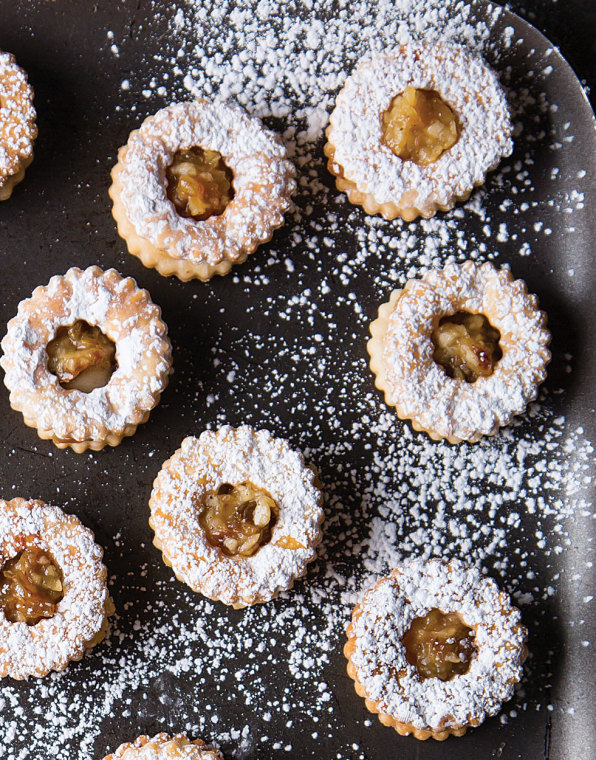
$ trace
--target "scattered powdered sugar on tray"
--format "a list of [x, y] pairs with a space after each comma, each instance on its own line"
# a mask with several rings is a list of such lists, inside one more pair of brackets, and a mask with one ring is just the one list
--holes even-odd
[[[373, 5], [367, 0], [302, 2], [294, 0], [285, 3], [281, 14], [278, 4], [267, 0], [254, 0], [237, 5], [229, 0], [190, 0], [180, 3], [174, 16], [166, 20], [171, 33], [170, 48], [159, 56], [158, 64], [169, 56], [168, 78], [161, 85], [159, 75], [138, 83], [147, 96], [161, 88], [171, 91], [169, 77], [173, 74], [192, 95], [236, 101], [258, 115], [282, 118], [291, 124], [290, 132], [298, 132], [299, 141], [318, 139], [322, 133], [337, 91], [357, 61], [364, 55], [415, 39], [451, 41], [477, 48], [489, 39], [489, 26], [499, 17], [500, 9], [495, 6], [489, 18], [475, 21], [472, 7], [456, 0], [449, 9], [442, 0], [381, 0]], [[220, 34], [222, 25], [226, 26], [227, 35]]]
[[[587, 523], [593, 511], [587, 497], [595, 453], [582, 428], [565, 417], [565, 394], [558, 389], [573, 357], [556, 354], [550, 382], [526, 414], [494, 437], [472, 445], [435, 443], [398, 421], [374, 387], [365, 352], [368, 325], [393, 287], [448, 261], [511, 261], [514, 277], [530, 277], [542, 244], [554, 235], [571, 234], [584, 203], [586, 175], [578, 176], [576, 193], [563, 192], [558, 157], [572, 145], [573, 126], [562, 130], [556, 106], [543, 96], [534, 58], [521, 71], [498, 66], [503, 81], [516, 84], [509, 93], [516, 127], [514, 154], [463, 207], [413, 224], [389, 223], [349, 206], [325, 172], [321, 138], [336, 94], [361, 56], [408, 39], [445, 39], [485, 51], [491, 63], [515, 49], [515, 35], [507, 28], [496, 45], [489, 27], [499, 21], [499, 8], [478, 24], [465, 3], [412, 0], [370, 2], [288, 2], [282, 14], [274, 2], [247, 2], [235, 11], [228, 1], [155, 3], [155, 15], [122, 38], [108, 37], [107, 55], [139, 60], [122, 82], [120, 107], [152, 113], [167, 103], [199, 95], [238, 103], [282, 134], [300, 173], [296, 208], [270, 245], [224, 279], [190, 288], [173, 281], [161, 287], [176, 290], [177, 322], [170, 324], [177, 374], [147, 428], [111, 453], [85, 456], [73, 487], [73, 459], [41, 443], [33, 450], [56, 468], [55, 497], [66, 511], [88, 512], [105, 548], [116, 612], [108, 639], [63, 673], [20, 685], [4, 682], [0, 694], [0, 759], [23, 760], [35, 754], [63, 760], [98, 758], [141, 733], [184, 732], [221, 746], [227, 758], [327, 757], [332, 760], [365, 759], [367, 735], [388, 735], [353, 692], [341, 652], [351, 611], [363, 591], [407, 555], [458, 557], [490, 574], [519, 604], [537, 654], [526, 664], [522, 687], [500, 717], [503, 723], [525, 711], [528, 719], [548, 701], [551, 663], [539, 636], [559, 613], [553, 605], [562, 583], [554, 557], [572, 552], [576, 525]], [[323, 544], [305, 579], [271, 603], [235, 611], [204, 599], [175, 580], [150, 544], [147, 502], [156, 471], [181, 443], [169, 434], [168, 416], [185, 420], [189, 434], [198, 435], [207, 426], [247, 423], [287, 438], [317, 468], [326, 498]], [[122, 514], [115, 523], [111, 511], [84, 505], [89, 481], [107, 491], [106, 504], [120, 503]], [[547, 152], [553, 163], [539, 168], [551, 178], [552, 194], [537, 193], [535, 152]], [[591, 559], [579, 557], [568, 565], [578, 586]], [[176, 329], [196, 329], [196, 346], [177, 338]], [[149, 37], [159, 38], [160, 53], [146, 54]], [[127, 477], [109, 469], [116, 462], [130, 465]], [[580, 611], [563, 624], [582, 629]], [[553, 651], [563, 633], [552, 638]]]
[[[301, 731], [345, 732], [342, 704], [351, 685], [342, 673], [344, 630], [361, 593], [405, 556], [454, 556], [489, 570], [523, 607], [525, 624], [539, 626], [543, 621], [529, 610], [554, 594], [550, 574], [532, 547], [532, 532], [545, 536], [540, 555], [566, 550], [569, 543], [566, 527], [569, 519], [591, 509], [582, 499], [594, 452], [579, 431], [570, 434], [563, 419], [554, 416], [548, 399], [532, 407], [529, 416], [493, 439], [470, 445], [436, 444], [400, 425], [400, 437], [396, 437], [396, 418], [383, 410], [374, 394], [366, 394], [356, 403], [363, 420], [333, 446], [310, 447], [307, 458], [319, 466], [327, 498], [325, 534], [321, 557], [305, 579], [276, 601], [236, 612], [200, 597], [175, 580], [153, 552], [148, 566], [131, 568], [130, 545], [118, 535], [111, 544], [111, 591], [118, 609], [107, 641], [62, 673], [20, 686], [5, 681], [0, 697], [0, 757], [26, 760], [33, 748], [59, 759], [98, 757], [141, 731], [180, 730], [219, 744], [230, 758], [295, 756]], [[530, 697], [522, 691], [512, 705], [515, 710], [533, 709], [544, 697], [545, 675], [528, 661]], [[349, 743], [334, 758], [363, 758]], [[356, 702], [354, 719], [363, 724], [369, 716]], [[272, 733], [269, 722], [287, 716], [285, 727]], [[31, 709], [39, 723], [32, 731], [26, 716]], [[288, 432], [293, 441], [301, 441], [299, 426]], [[373, 450], [372, 460], [365, 465], [365, 452]], [[272, 427], [282, 425], [273, 415], [269, 421]], [[312, 413], [324, 411], [318, 402]], [[260, 412], [246, 409], [249, 418]]]

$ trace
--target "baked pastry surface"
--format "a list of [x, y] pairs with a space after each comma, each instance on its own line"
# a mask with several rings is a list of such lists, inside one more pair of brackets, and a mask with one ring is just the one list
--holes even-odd
[[[40, 501], [15, 498], [10, 501], [0, 500], [0, 677], [9, 676], [20, 681], [30, 676], [42, 677], [53, 671], [63, 670], [70, 661], [81, 660], [86, 649], [94, 646], [105, 637], [108, 618], [115, 610], [106, 585], [107, 571], [102, 562], [103, 550], [95, 543], [93, 533], [81, 524], [77, 517], [64, 514], [59, 508], [47, 505]], [[7, 618], [7, 603], [10, 599], [6, 581], [6, 565], [21, 553], [42, 552], [53, 560], [60, 573], [61, 598], [47, 615], [33, 624], [25, 623], [22, 614], [17, 622]], [[19, 585], [12, 589], [12, 598], [27, 596], [26, 592], [40, 591], [31, 587], [31, 578], [37, 578], [37, 574], [21, 572]], [[30, 615], [38, 601], [34, 594], [26, 612]]]
[[[114, 269], [104, 271], [94, 265], [85, 270], [72, 268], [63, 276], [54, 276], [47, 285], [36, 288], [31, 297], [19, 303], [17, 316], [10, 320], [2, 345], [3, 354], [0, 364], [5, 371], [5, 383], [9, 390], [11, 406], [22, 413], [26, 424], [35, 428], [42, 439], [50, 439], [60, 448], [70, 447], [76, 452], [118, 445], [124, 436], [132, 435], [139, 424], [146, 421], [167, 384], [171, 368], [171, 348], [159, 307], [152, 302], [148, 292], [138, 288], [133, 278], [124, 278]], [[97, 328], [114, 344], [116, 367], [106, 384], [86, 392], [65, 386], [50, 369], [49, 346], [64, 328], [81, 323]]]
[[[172, 567], [178, 579], [208, 597], [238, 608], [272, 599], [282, 590], [290, 589], [295, 579], [305, 575], [307, 564], [316, 557], [316, 547], [320, 541], [323, 516], [320, 491], [315, 484], [315, 474], [304, 463], [302, 456], [290, 448], [286, 441], [273, 437], [269, 432], [244, 425], [237, 428], [225, 426], [214, 432], [205, 431], [198, 437], [187, 437], [177, 452], [165, 462], [155, 481], [149, 504], [151, 511], [150, 524], [155, 532], [154, 543], [162, 552], [165, 563]], [[247, 530], [239, 545], [226, 545], [226, 540], [236, 541], [239, 535], [233, 528], [238, 512], [222, 528], [218, 537], [211, 526], [210, 504], [220, 504], [235, 485], [247, 483], [273, 500], [265, 532], [259, 531], [258, 544], [245, 554], [242, 547], [254, 534], [251, 524], [263, 524], [257, 516], [258, 497], [237, 507], [246, 514]]]
[[[539, 310], [536, 296], [528, 294], [525, 282], [514, 280], [508, 268], [497, 269], [490, 263], [467, 262], [462, 265], [448, 264], [444, 269], [430, 270], [419, 280], [409, 280], [403, 289], [394, 291], [389, 301], [380, 307], [377, 320], [371, 323], [368, 347], [376, 386], [384, 392], [386, 404], [395, 406], [399, 418], [410, 420], [414, 429], [427, 432], [434, 440], [445, 438], [452, 443], [464, 441], [474, 442], [484, 435], [491, 435], [524, 411], [528, 403], [536, 397], [538, 386], [546, 378], [546, 367], [551, 358], [548, 349], [550, 334], [545, 327], [547, 315]], [[448, 376], [444, 368], [434, 360], [435, 348], [432, 338], [440, 321], [462, 312], [470, 314], [483, 314], [500, 334], [499, 343], [502, 356], [496, 362], [490, 375], [480, 376], [472, 383]]]
[[146, 735], [141, 736], [131, 743], [124, 743], [113, 753], [106, 756], [103, 760], [167, 760], [171, 758], [191, 760], [223, 760], [223, 755], [216, 749], [208, 748], [203, 740], [197, 739], [192, 741], [182, 734], [171, 736], [165, 733], [160, 733], [151, 738]]
[[[495, 168], [502, 158], [512, 153], [512, 127], [506, 96], [495, 74], [478, 55], [455, 45], [413, 43], [403, 45], [359, 64], [337, 97], [335, 108], [330, 117], [325, 148], [329, 170], [336, 178], [337, 189], [346, 193], [351, 203], [361, 205], [368, 214], [382, 214], [387, 219], [402, 218], [408, 222], [419, 216], [430, 217], [438, 210], [448, 210], [458, 201], [465, 200], [475, 187], [484, 183], [487, 172]], [[384, 120], [396, 97], [406, 92], [409, 87], [424, 93], [436, 93], [455, 114], [459, 136], [455, 143], [437, 158], [424, 165], [400, 157], [389, 147], [384, 130]]]
[[[378, 715], [380, 721], [403, 735], [412, 734], [419, 739], [433, 738], [441, 741], [451, 735], [463, 736], [468, 727], [479, 725], [487, 716], [494, 715], [511, 696], [522, 675], [522, 664], [527, 655], [526, 643], [527, 631], [521, 623], [519, 610], [511, 605], [508, 595], [499, 591], [494, 581], [455, 560], [450, 561], [413, 559], [404, 562], [365, 593], [362, 602], [356, 606], [347, 632], [348, 640], [344, 649], [348, 662], [348, 673], [354, 681], [357, 693], [364, 698], [368, 709]], [[469, 660], [469, 669], [446, 680], [436, 677], [423, 677], [416, 666], [411, 663], [411, 654], [403, 641], [415, 621], [425, 617], [433, 610], [454, 614], [471, 630], [475, 652]], [[438, 639], [433, 640], [431, 635], [427, 643], [434, 647], [435, 656], [441, 656]]]
[[[214, 274], [225, 275], [233, 264], [240, 264], [283, 223], [283, 215], [290, 207], [290, 196], [295, 191], [294, 169], [279, 138], [254, 117], [250, 117], [237, 107], [200, 100], [172, 105], [147, 118], [138, 130], [132, 132], [126, 145], [120, 149], [117, 163], [112, 172], [110, 195], [113, 201], [113, 215], [131, 254], [139, 257], [145, 266], [156, 268], [164, 276], [175, 275], [182, 280], [209, 280]], [[233, 197], [221, 212], [199, 221], [180, 214], [168, 195], [167, 171], [180, 151], [190, 151], [196, 148], [218, 153], [233, 175]]]
[[17, 64], [12, 54], [0, 51], [0, 201], [7, 199], [11, 196], [14, 186], [24, 179], [25, 170], [33, 160], [33, 143], [37, 136], [36, 113], [33, 104], [33, 91], [28, 82], [26, 74]]

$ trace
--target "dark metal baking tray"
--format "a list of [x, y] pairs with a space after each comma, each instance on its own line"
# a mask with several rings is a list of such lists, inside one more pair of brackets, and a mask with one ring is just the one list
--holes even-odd
[[[81, 455], [59, 451], [28, 429], [0, 392], [1, 496], [34, 496], [78, 514], [103, 544], [118, 613], [109, 640], [63, 674], [20, 684], [0, 684], [0, 758], [99, 758], [142, 732], [181, 731], [220, 743], [228, 758], [269, 760], [273, 758], [417, 758], [593, 760], [596, 756], [593, 635], [594, 531], [589, 501], [594, 463], [596, 370], [591, 334], [594, 318], [594, 120], [587, 100], [571, 68], [542, 34], [513, 14], [503, 13], [492, 35], [500, 41], [504, 27], [512, 27], [512, 46], [487, 52], [507, 82], [523, 127], [513, 155], [480, 193], [491, 226], [508, 225], [494, 253], [538, 294], [553, 331], [553, 361], [540, 405], [482, 450], [483, 472], [474, 479], [478, 502], [504, 493], [499, 509], [480, 511], [473, 519], [487, 530], [472, 535], [470, 555], [518, 598], [530, 633], [531, 658], [520, 691], [502, 713], [464, 737], [441, 744], [400, 737], [367, 713], [344, 670], [342, 627], [349, 615], [350, 592], [376, 557], [370, 531], [382, 515], [395, 529], [395, 544], [411, 551], [419, 529], [435, 536], [438, 547], [462, 547], [437, 520], [443, 499], [413, 477], [417, 455], [421, 472], [440, 473], [440, 485], [474, 469], [473, 447], [434, 446], [392, 417], [373, 388], [365, 352], [367, 325], [405, 267], [380, 245], [362, 260], [361, 236], [402, 234], [402, 224], [372, 221], [338, 197], [323, 166], [320, 143], [313, 164], [323, 186], [309, 215], [303, 193], [296, 217], [232, 275], [203, 284], [164, 279], [127, 254], [111, 217], [107, 189], [116, 151], [142, 118], [181, 94], [171, 82], [164, 97], [144, 99], [135, 83], [127, 93], [119, 89], [122, 78], [148, 72], [172, 31], [173, 4], [138, 0], [96, 3], [0, 0], [0, 48], [14, 52], [35, 86], [40, 131], [35, 160], [11, 200], [0, 205], [0, 247], [4, 264], [0, 287], [0, 324], [5, 324], [34, 287], [71, 266], [102, 265], [135, 277], [162, 308], [174, 345], [175, 376], [149, 422], [117, 448]], [[321, 557], [295, 589], [269, 605], [243, 612], [203, 601], [174, 579], [151, 544], [147, 502], [155, 473], [184, 437], [225, 421], [269, 427], [302, 449], [319, 470], [326, 494], [327, 528]], [[565, 3], [567, 28], [557, 26], [562, 6], [531, 5], [541, 21], [564, 39], [584, 72], [590, 72], [585, 26], [594, 18], [588, 3]], [[452, 213], [453, 227], [478, 246], [487, 219], [469, 207]], [[429, 499], [421, 514], [388, 503], [408, 478], [413, 491]], [[462, 253], [451, 239], [438, 249], [437, 260]], [[108, 30], [121, 45], [118, 58], [109, 54]], [[329, 208], [341, 222], [329, 229]], [[496, 475], [486, 468], [494, 450]], [[525, 470], [529, 483], [512, 483]], [[267, 123], [283, 130], [283, 119]]]

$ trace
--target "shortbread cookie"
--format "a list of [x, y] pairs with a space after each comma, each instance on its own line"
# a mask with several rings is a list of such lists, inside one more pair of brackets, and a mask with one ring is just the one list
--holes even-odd
[[20, 680], [33, 676], [42, 677], [53, 671], [63, 670], [70, 661], [81, 660], [86, 649], [95, 646], [105, 637], [108, 616], [115, 610], [106, 585], [107, 572], [102, 562], [103, 550], [95, 543], [93, 533], [74, 516], [64, 514], [59, 508], [47, 505], [40, 501], [16, 498], [9, 501], [0, 500], [0, 677], [8, 676]]
[[327, 132], [326, 152], [329, 171], [335, 176], [338, 189], [346, 193], [351, 203], [361, 205], [368, 214], [382, 214], [387, 219], [402, 218], [408, 222], [419, 216], [430, 217], [438, 210], [448, 210], [457, 202], [467, 198], [475, 186], [484, 184], [486, 173], [512, 152], [512, 125], [506, 97], [496, 75], [479, 56], [461, 47], [447, 44], [412, 43], [403, 45], [361, 63], [347, 80], [337, 99]]
[[154, 544], [163, 552], [164, 562], [172, 568], [179, 579], [206, 596], [237, 608], [273, 599], [280, 591], [290, 588], [295, 579], [304, 576], [307, 565], [316, 557], [316, 547], [320, 541], [323, 513], [313, 471], [305, 465], [302, 456], [291, 449], [285, 441], [246, 425], [237, 428], [225, 426], [214, 432], [206, 431], [199, 438], [187, 437], [181, 447], [163, 466], [155, 481], [150, 501], [150, 524], [155, 532]]
[[523, 662], [527, 655], [526, 643], [527, 631], [521, 623], [519, 610], [511, 605], [508, 595], [499, 591], [495, 583], [474, 569], [466, 568], [460, 561], [407, 560], [365, 593], [362, 601], [354, 610], [344, 651], [348, 661], [348, 674], [354, 679], [356, 692], [364, 698], [367, 708], [378, 715], [380, 721], [403, 735], [413, 734], [417, 738], [442, 740], [451, 735], [462, 736], [469, 727], [479, 725], [487, 717], [499, 711], [503, 703], [512, 697], [515, 684], [521, 679]]
[[165, 733], [161, 733], [151, 738], [146, 735], [141, 736], [131, 743], [124, 743], [113, 753], [106, 756], [103, 760], [179, 760], [183, 758], [187, 760], [224, 760], [223, 756], [217, 749], [209, 748], [200, 738], [192, 741], [182, 734], [171, 736]]
[[84, 270], [72, 268], [63, 276], [54, 276], [47, 286], [36, 288], [31, 297], [19, 303], [17, 316], [9, 321], [7, 334], [2, 342], [3, 355], [0, 362], [6, 374], [5, 383], [10, 391], [11, 406], [22, 413], [26, 424], [37, 429], [40, 438], [50, 439], [60, 448], [70, 447], [76, 452], [118, 445], [124, 436], [131, 436], [140, 424], [146, 421], [167, 384], [171, 368], [171, 347], [159, 307], [152, 302], [147, 291], [139, 289], [133, 278], [124, 278], [114, 269], [104, 271], [95, 266]]
[[372, 339], [367, 343], [377, 387], [384, 392], [386, 404], [394, 406], [400, 419], [410, 420], [414, 429], [425, 431], [434, 439], [446, 438], [451, 443], [466, 441], [474, 442], [484, 435], [491, 435], [524, 411], [528, 403], [536, 398], [538, 386], [545, 378], [550, 355], [548, 348], [550, 334], [546, 329], [546, 315], [539, 310], [536, 296], [528, 294], [525, 283], [512, 277], [508, 268], [497, 269], [490, 263], [478, 264], [467, 262], [462, 265], [450, 264], [441, 270], [431, 270], [419, 280], [409, 280], [403, 289], [392, 292], [389, 302], [380, 306], [378, 318], [371, 325]]
[[119, 233], [125, 239], [130, 253], [139, 257], [145, 266], [156, 268], [161, 275], [175, 275], [182, 280], [209, 280], [214, 274], [225, 275], [233, 265], [241, 263], [283, 223], [283, 215], [290, 207], [290, 197], [295, 189], [294, 169], [279, 138], [237, 107], [198, 100], [172, 105], [146, 119], [138, 130], [131, 133], [127, 145], [120, 149], [110, 192]]
[[33, 91], [28, 82], [26, 74], [16, 63], [13, 55], [0, 51], [0, 201], [8, 199], [12, 193], [14, 186], [23, 180], [26, 169], [33, 160], [33, 143], [37, 136], [36, 113], [33, 104]]

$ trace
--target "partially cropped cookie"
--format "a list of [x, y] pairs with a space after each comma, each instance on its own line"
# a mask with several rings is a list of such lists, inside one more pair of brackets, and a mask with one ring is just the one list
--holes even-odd
[[115, 610], [106, 585], [106, 569], [102, 562], [103, 550], [95, 543], [93, 533], [74, 516], [65, 514], [57, 507], [47, 505], [40, 501], [16, 498], [9, 501], [0, 500], [0, 677], [8, 676], [20, 680], [32, 676], [42, 677], [53, 671], [63, 670], [70, 661], [80, 660], [87, 649], [99, 643], [105, 636], [108, 616]]
[[179, 579], [206, 596], [237, 608], [271, 600], [305, 574], [307, 565], [316, 557], [316, 548], [321, 539], [321, 494], [315, 482], [315, 476], [300, 454], [290, 448], [286, 441], [272, 436], [269, 432], [245, 425], [238, 428], [225, 426], [214, 432], [206, 431], [199, 436], [186, 438], [179, 449], [163, 466], [154, 483], [149, 505], [151, 510], [150, 524], [155, 532], [154, 543]]
[[545, 378], [549, 355], [550, 334], [546, 328], [546, 314], [539, 310], [536, 296], [528, 293], [524, 281], [514, 280], [509, 268], [498, 269], [489, 263], [467, 262], [463, 265], [449, 264], [443, 269], [431, 269], [420, 279], [409, 280], [402, 290], [396, 290], [379, 309], [378, 317], [370, 326], [372, 338], [368, 343], [370, 362], [377, 387], [384, 392], [386, 403], [395, 407], [399, 418], [410, 420], [414, 429], [424, 431], [436, 440], [444, 438], [453, 443], [478, 441], [482, 436], [491, 435], [524, 411], [528, 403], [536, 398], [539, 386]]
[[271, 238], [275, 229], [281, 225], [295, 187], [295, 171], [278, 136], [263, 127], [259, 119], [249, 116], [238, 107], [203, 100], [172, 105], [147, 118], [138, 130], [132, 132], [126, 145], [120, 149], [117, 164], [112, 172], [113, 183], [110, 189], [114, 218], [131, 254], [139, 257], [145, 266], [156, 268], [161, 275], [175, 275], [182, 280], [209, 280], [214, 274], [225, 275], [233, 265], [242, 263], [257, 247]]
[[338, 189], [346, 193], [351, 203], [361, 205], [367, 213], [383, 215], [387, 220], [399, 217], [409, 221], [419, 216], [430, 217], [438, 210], [448, 210], [457, 202], [467, 198], [475, 186], [483, 184], [487, 173], [512, 152], [512, 125], [505, 93], [496, 75], [478, 55], [458, 46], [439, 43], [412, 43], [399, 46], [360, 63], [339, 94], [329, 124], [325, 148], [330, 172], [335, 176]]
[[0, 201], [7, 199], [11, 196], [14, 186], [23, 180], [26, 169], [33, 160], [33, 143], [37, 136], [36, 113], [33, 104], [33, 91], [28, 82], [26, 73], [17, 64], [13, 55], [0, 51]]
[[70, 447], [78, 453], [118, 445], [124, 437], [132, 435], [140, 424], [146, 421], [167, 385], [172, 364], [171, 347], [159, 307], [152, 302], [148, 291], [139, 288], [133, 278], [125, 278], [113, 269], [105, 271], [96, 266], [83, 270], [72, 268], [64, 275], [52, 277], [48, 285], [36, 288], [31, 297], [21, 302], [2, 342], [3, 355], [0, 360], [13, 409], [22, 412], [25, 424], [35, 428], [42, 439], [51, 439], [58, 448]]
[[217, 749], [209, 748], [201, 739], [190, 740], [183, 734], [172, 736], [161, 732], [152, 738], [146, 735], [141, 736], [131, 743], [124, 743], [113, 753], [106, 756], [103, 760], [179, 760], [183, 758], [187, 760], [224, 760], [222, 755]]
[[401, 735], [413, 735], [418, 739], [445, 740], [449, 735], [462, 736], [469, 727], [478, 725], [501, 708], [502, 703], [510, 699], [522, 674], [522, 665], [527, 655], [526, 642], [527, 634], [518, 609], [512, 606], [508, 595], [500, 591], [493, 581], [457, 560], [450, 561], [414, 559], [405, 561], [365, 593], [361, 603], [355, 607], [344, 651], [348, 661], [348, 673], [355, 683], [355, 689], [383, 724], [392, 727]]

